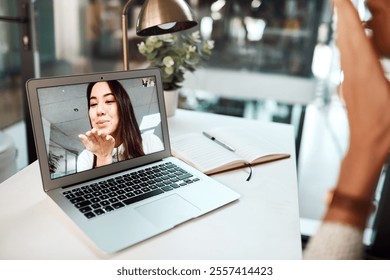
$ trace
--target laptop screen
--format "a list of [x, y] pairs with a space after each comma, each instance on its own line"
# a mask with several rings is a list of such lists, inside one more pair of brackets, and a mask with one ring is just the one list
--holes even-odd
[[[163, 151], [168, 144], [163, 141], [168, 139], [163, 135], [162, 121], [159, 103], [157, 81], [156, 76], [150, 76], [114, 79], [108, 74], [108, 79], [70, 84], [63, 84], [52, 86], [36, 88], [36, 94], [39, 111], [41, 130], [47, 161], [47, 167], [41, 166], [41, 169], [47, 168], [51, 180], [87, 172], [118, 163], [135, 159]], [[34, 124], [36, 127], [36, 116]], [[38, 156], [42, 156], [41, 152]]]

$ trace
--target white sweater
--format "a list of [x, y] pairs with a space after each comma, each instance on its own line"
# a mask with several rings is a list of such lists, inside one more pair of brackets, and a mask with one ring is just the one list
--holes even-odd
[[362, 259], [363, 253], [363, 232], [360, 230], [352, 226], [339, 223], [329, 222], [323, 222], [315, 235], [311, 237], [304, 251], [303, 255], [304, 259], [340, 260], [347, 260]]

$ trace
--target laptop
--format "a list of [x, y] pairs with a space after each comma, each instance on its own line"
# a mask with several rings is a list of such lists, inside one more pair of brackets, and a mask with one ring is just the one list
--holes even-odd
[[[181, 161], [171, 156], [171, 152], [167, 120], [164, 103], [161, 75], [159, 68], [136, 70], [31, 79], [26, 84], [30, 111], [44, 191], [100, 250], [109, 253], [117, 252], [172, 228], [182, 223], [239, 199], [239, 194]], [[133, 133], [129, 126], [138, 127], [144, 153], [123, 157], [126, 150], [124, 143], [119, 143], [118, 128], [104, 131], [104, 139], [108, 141], [114, 135], [111, 161], [100, 165], [102, 156], [97, 151], [99, 142], [93, 139], [98, 134], [87, 134], [98, 124], [94, 117], [100, 115], [109, 116], [108, 112], [98, 108], [102, 104], [112, 106], [113, 89], [107, 81], [115, 81], [122, 86], [130, 100], [133, 111], [133, 122], [125, 121], [126, 132], [124, 138]], [[114, 97], [118, 116], [127, 109], [120, 109], [120, 97]], [[104, 94], [99, 97], [99, 91], [94, 89], [98, 85], [106, 86]], [[79, 135], [84, 135], [88, 140], [85, 145]], [[89, 84], [93, 85], [89, 98], [87, 94]], [[110, 95], [111, 100], [103, 99]]]

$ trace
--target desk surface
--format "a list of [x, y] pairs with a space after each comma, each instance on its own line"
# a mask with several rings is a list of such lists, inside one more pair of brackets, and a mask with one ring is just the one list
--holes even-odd
[[251, 129], [273, 141], [277, 145], [291, 151], [292, 158], [256, 166], [251, 181], [245, 181], [247, 174], [243, 169], [212, 176], [217, 180], [227, 185], [241, 194], [240, 200], [205, 215], [120, 252], [108, 255], [98, 251], [86, 237], [43, 191], [37, 161], [30, 165], [0, 185], [0, 259], [155, 259], [301, 259], [301, 249], [297, 182], [294, 145], [294, 131], [292, 126], [280, 124], [259, 122], [240, 118], [178, 110], [175, 116], [169, 119], [169, 128], [171, 137], [187, 132], [200, 131], [208, 127], [223, 125], [240, 125]]

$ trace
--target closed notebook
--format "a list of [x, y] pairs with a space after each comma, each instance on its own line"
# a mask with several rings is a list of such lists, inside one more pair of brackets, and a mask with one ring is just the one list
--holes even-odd
[[192, 133], [176, 137], [171, 140], [172, 152], [174, 156], [184, 161], [193, 166], [202, 172], [209, 175], [226, 171], [282, 159], [291, 157], [290, 155], [266, 139], [266, 137], [239, 127], [225, 126], [227, 127], [217, 127], [204, 131], [204, 133]]

